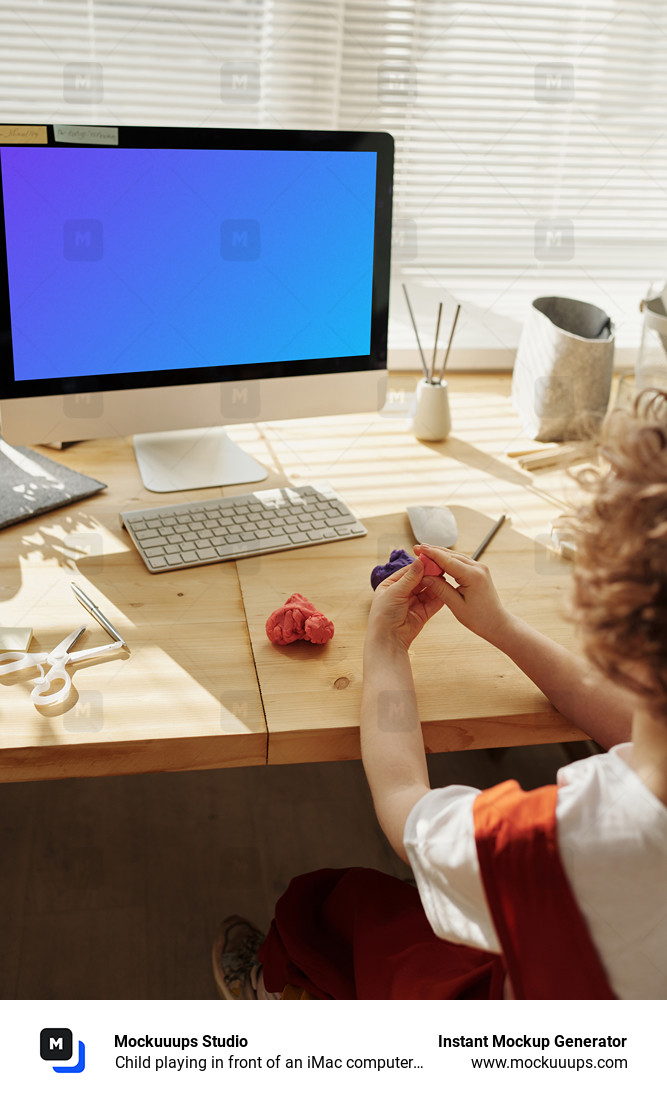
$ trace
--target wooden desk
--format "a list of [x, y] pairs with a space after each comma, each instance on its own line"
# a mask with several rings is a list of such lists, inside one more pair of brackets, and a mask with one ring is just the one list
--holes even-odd
[[120, 525], [118, 511], [155, 498], [142, 489], [129, 440], [107, 440], [80, 444], [52, 457], [110, 484], [107, 492], [0, 532], [2, 623], [34, 627], [33, 651], [47, 651], [77, 625], [89, 626], [78, 648], [100, 644], [110, 640], [72, 595], [69, 582], [75, 579], [120, 632], [130, 647], [130, 657], [75, 667], [70, 706], [37, 710], [28, 697], [35, 679], [22, 672], [0, 679], [0, 777], [1, 781], [211, 768], [266, 763], [267, 734], [234, 562], [154, 576], [147, 572]]
[[[77, 580], [126, 638], [132, 655], [76, 668], [72, 696], [65, 707], [37, 711], [28, 697], [33, 681], [22, 673], [0, 680], [0, 781], [357, 758], [362, 644], [371, 594], [369, 572], [397, 546], [412, 546], [404, 508], [410, 503], [449, 504], [458, 518], [460, 550], [472, 551], [499, 513], [510, 517], [485, 554], [503, 599], [518, 613], [566, 645], [572, 645], [572, 629], [561, 614], [570, 568], [545, 547], [548, 522], [563, 509], [563, 473], [527, 475], [505, 453], [526, 443], [510, 404], [507, 376], [454, 376], [451, 381], [453, 436], [444, 444], [420, 444], [407, 432], [402, 407], [416, 377], [395, 377], [385, 413], [231, 428], [230, 433], [271, 470], [269, 479], [255, 488], [328, 480], [369, 529], [367, 538], [153, 576], [146, 572], [117, 518], [121, 509], [165, 500], [142, 489], [129, 440], [89, 441], [51, 457], [109, 483], [108, 492], [0, 532], [2, 623], [34, 627], [33, 649], [48, 650], [78, 623], [90, 627], [80, 645], [96, 645], [108, 639], [71, 595], [68, 581]], [[464, 630], [445, 611], [429, 624], [414, 646], [413, 664], [427, 748], [432, 751], [581, 739], [509, 660]], [[299, 590], [334, 620], [337, 634], [327, 646], [272, 647], [263, 631], [267, 614]], [[174, 500], [221, 495], [210, 491], [169, 495]]]

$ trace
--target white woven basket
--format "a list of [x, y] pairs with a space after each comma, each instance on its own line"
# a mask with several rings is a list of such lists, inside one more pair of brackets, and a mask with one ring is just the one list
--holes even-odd
[[534, 300], [529, 317], [522, 331], [513, 371], [512, 399], [528, 437], [541, 441], [556, 441], [585, 438], [594, 434], [607, 409], [613, 370], [614, 342], [612, 322], [604, 311], [591, 304], [559, 297], [542, 297]]

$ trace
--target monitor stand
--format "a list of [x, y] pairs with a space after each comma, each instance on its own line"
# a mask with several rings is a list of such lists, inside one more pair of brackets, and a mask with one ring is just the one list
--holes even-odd
[[269, 475], [265, 468], [228, 437], [223, 427], [135, 435], [133, 439], [135, 453], [144, 487], [153, 492], [169, 492], [259, 482]]

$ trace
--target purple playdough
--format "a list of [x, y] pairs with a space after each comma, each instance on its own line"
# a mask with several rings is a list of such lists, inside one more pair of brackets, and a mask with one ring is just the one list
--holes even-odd
[[371, 574], [371, 585], [374, 590], [388, 577], [405, 566], [411, 564], [415, 559], [403, 549], [396, 549], [391, 552], [389, 560], [386, 564], [377, 565], [373, 570]]

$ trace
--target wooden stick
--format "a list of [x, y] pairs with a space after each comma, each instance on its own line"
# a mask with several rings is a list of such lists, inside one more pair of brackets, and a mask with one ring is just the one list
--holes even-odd
[[422, 363], [424, 375], [427, 382], [430, 382], [428, 370], [420, 341], [416, 323], [410, 302], [407, 290], [406, 285], [402, 284], [403, 289], [415, 335]]
[[438, 381], [439, 384], [442, 383], [443, 378], [452, 344], [460, 310], [460, 304], [457, 304], [449, 339]]
[[518, 458], [530, 455], [538, 455], [552, 448], [539, 447], [535, 448], [506, 451], [506, 458]]
[[523, 456], [518, 458], [519, 465], [528, 472], [550, 466], [567, 465], [587, 461], [593, 458], [595, 454], [595, 446], [583, 443], [575, 446], [566, 446], [559, 448], [554, 448]]
[[436, 328], [431, 366], [430, 371], [429, 382], [433, 382], [435, 374], [435, 367], [437, 347], [443, 305], [440, 301], [438, 309]]

